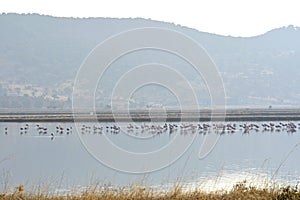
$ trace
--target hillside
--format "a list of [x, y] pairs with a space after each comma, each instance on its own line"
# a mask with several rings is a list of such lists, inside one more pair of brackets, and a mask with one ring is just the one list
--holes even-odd
[[[95, 46], [110, 36], [129, 29], [145, 27], [162, 27], [172, 29], [183, 33], [193, 38], [204, 47], [216, 63], [225, 84], [228, 105], [235, 106], [259, 106], [266, 107], [270, 105], [279, 106], [297, 106], [300, 101], [300, 28], [292, 26], [284, 27], [272, 30], [260, 36], [245, 38], [225, 36], [201, 32], [196, 30], [174, 24], [144, 19], [82, 18], [60, 18], [35, 14], [0, 14], [0, 66], [1, 70], [0, 77], [0, 108], [70, 108], [73, 82], [77, 72], [84, 59]], [[193, 82], [199, 85], [197, 94], [203, 105], [209, 105], [209, 96], [204, 86], [193, 74], [184, 63], [166, 55], [161, 56], [155, 52], [144, 52], [137, 52], [137, 53], [115, 63], [112, 74], [121, 74], [128, 70], [128, 66], [138, 63], [146, 63], [153, 60], [157, 61], [161, 59], [181, 70]], [[161, 88], [149, 87], [133, 96], [134, 102], [133, 107], [146, 107], [150, 105], [179, 106], [169, 92]], [[107, 92], [111, 89], [118, 76], [105, 80], [103, 84], [99, 89], [99, 95], [97, 105], [99, 109], [107, 108], [109, 101]]]

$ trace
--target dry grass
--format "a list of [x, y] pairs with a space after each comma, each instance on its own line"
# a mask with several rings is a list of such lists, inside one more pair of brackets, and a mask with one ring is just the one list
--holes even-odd
[[151, 199], [151, 200], [174, 199], [192, 199], [205, 200], [207, 199], [216, 200], [220, 199], [225, 200], [248, 199], [246, 200], [257, 199], [272, 199], [276, 200], [293, 199], [300, 199], [300, 191], [298, 186], [293, 187], [289, 186], [275, 189], [276, 188], [269, 188], [261, 189], [250, 186], [246, 186], [246, 181], [235, 185], [231, 191], [215, 192], [207, 193], [199, 191], [194, 191], [186, 192], [180, 186], [176, 186], [168, 191], [162, 192], [149, 188], [145, 187], [133, 186], [129, 188], [123, 188], [101, 187], [97, 186], [91, 187], [79, 193], [68, 193], [63, 195], [53, 194], [42, 192], [34, 193], [26, 191], [23, 185], [16, 187], [13, 192], [6, 192], [0, 193], [0, 200], [8, 200], [12, 199], [21, 200], [64, 200], [68, 199], [73, 200], [96, 200], [101, 199], [106, 200], [136, 200], [141, 199], [146, 200]]

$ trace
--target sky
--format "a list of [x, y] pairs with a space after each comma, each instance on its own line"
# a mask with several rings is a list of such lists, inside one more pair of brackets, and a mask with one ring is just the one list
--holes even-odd
[[247, 37], [262, 34], [272, 29], [290, 25], [300, 26], [300, 0], [286, 0], [282, 1], [276, 0], [198, 0], [187, 0], [183, 1], [169, 0], [153, 0], [149, 1], [133, 0], [109, 0], [105, 1], [97, 0], [75, 0], [71, 1], [65, 0], [0, 0], [0, 13], [6, 13], [10, 12], [19, 13], [37, 13], [55, 16], [72, 17], [105, 17], [128, 18], [135, 18], [137, 17], [175, 23], [202, 31], [224, 35], [239, 36]]

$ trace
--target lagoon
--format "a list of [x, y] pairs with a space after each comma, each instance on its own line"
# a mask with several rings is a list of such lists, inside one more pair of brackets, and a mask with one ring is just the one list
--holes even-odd
[[[0, 177], [2, 189], [8, 185], [12, 186], [23, 184], [28, 188], [43, 184], [48, 190], [53, 191], [82, 187], [97, 183], [102, 184], [111, 184], [115, 186], [127, 186], [133, 184], [152, 186], [172, 186], [177, 182], [186, 183], [192, 187], [198, 186], [209, 190], [229, 188], [237, 182], [247, 179], [258, 185], [267, 182], [296, 185], [300, 180], [300, 137], [299, 122], [281, 121], [283, 122], [235, 122], [208, 124], [210, 123], [198, 122], [168, 123], [164, 129], [165, 122], [145, 123], [122, 123], [118, 124], [110, 123], [63, 123], [59, 122], [47, 123], [0, 123]], [[179, 142], [176, 147], [180, 148], [181, 142], [186, 145], [186, 141], [192, 141], [191, 145], [182, 154], [176, 161], [154, 172], [136, 173], [128, 173], [119, 171], [110, 167], [98, 157], [92, 154], [103, 154], [110, 156], [112, 160], [119, 161], [121, 166], [127, 162], [126, 158], [116, 157], [101, 145], [105, 138], [120, 149], [135, 153], [144, 153], [158, 151], [169, 145], [177, 138]], [[208, 134], [213, 134], [221, 136], [212, 150], [204, 159], [199, 159], [199, 149]], [[142, 163], [127, 163], [126, 166], [135, 167]], [[293, 124], [297, 127], [291, 129], [281, 124]], [[149, 165], [159, 161], [159, 159], [149, 160]], [[274, 124], [272, 129], [264, 125]], [[170, 157], [161, 157], [162, 161]], [[211, 126], [204, 129], [205, 124]], [[250, 125], [255, 124], [258, 128]]]

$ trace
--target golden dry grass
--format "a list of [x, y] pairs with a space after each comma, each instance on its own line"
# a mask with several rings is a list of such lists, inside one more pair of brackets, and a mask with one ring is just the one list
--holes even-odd
[[43, 193], [33, 193], [26, 191], [23, 185], [16, 187], [14, 191], [9, 193], [0, 193], [0, 200], [40, 200], [101, 200], [140, 200], [138, 199], [145, 200], [180, 199], [185, 200], [183, 199], [212, 200], [234, 200], [239, 199], [252, 200], [260, 199], [262, 200], [267, 199], [282, 200], [289, 199], [291, 200], [296, 199], [300, 199], [300, 191], [298, 186], [293, 187], [289, 186], [275, 189], [276, 188], [269, 188], [261, 189], [254, 187], [246, 186], [246, 181], [235, 185], [231, 191], [215, 192], [207, 193], [199, 191], [191, 191], [189, 192], [183, 191], [182, 187], [176, 186], [168, 191], [162, 192], [145, 187], [131, 186], [133, 187], [127, 188], [97, 187], [99, 186], [91, 187], [79, 193], [68, 193], [63, 195]]

